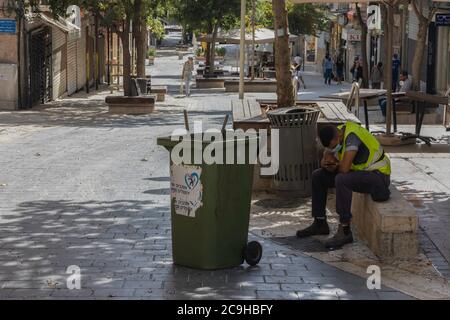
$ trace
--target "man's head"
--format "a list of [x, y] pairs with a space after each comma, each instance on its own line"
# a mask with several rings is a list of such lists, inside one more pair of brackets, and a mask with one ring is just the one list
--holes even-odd
[[406, 81], [408, 78], [408, 72], [406, 71], [402, 71], [400, 75], [400, 81]]
[[396, 59], [397, 60], [398, 59], [398, 55], [396, 52], [393, 56], [395, 60]]
[[324, 147], [332, 150], [336, 148], [341, 142], [342, 136], [341, 132], [334, 126], [330, 125], [322, 128], [319, 133], [319, 137], [321, 142]]

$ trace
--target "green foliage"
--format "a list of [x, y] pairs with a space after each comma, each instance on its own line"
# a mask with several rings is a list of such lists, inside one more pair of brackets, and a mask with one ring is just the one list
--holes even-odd
[[318, 32], [326, 30], [328, 25], [330, 21], [326, 15], [326, 11], [325, 7], [318, 5], [307, 3], [305, 4], [300, 4], [292, 5], [289, 9], [288, 13], [289, 25], [290, 32], [294, 34], [299, 34], [314, 35], [316, 36]]
[[156, 56], [156, 52], [155, 48], [151, 47], [148, 49], [148, 56], [150, 57], [154, 57]]
[[195, 55], [198, 57], [200, 57], [204, 56], [205, 52], [204, 52], [203, 48], [199, 47], [201, 48], [199, 48], [195, 51]]
[[239, 20], [240, 12], [240, 0], [172, 0], [172, 4], [174, 9], [174, 17], [183, 25], [184, 29], [196, 32], [204, 32], [211, 33], [215, 25], [217, 25], [225, 30], [234, 27]]
[[216, 50], [215, 50], [217, 55], [221, 57], [224, 57], [226, 55], [226, 51], [227, 52], [225, 47], [218, 47], [220, 48], [216, 48]]
[[[254, 0], [256, 1], [255, 8], [255, 24], [257, 28], [268, 28], [273, 29], [274, 27], [274, 17], [272, 7], [272, 2], [269, 0]], [[251, 15], [251, 11], [249, 11], [248, 15], [252, 16]], [[247, 9], [251, 10], [251, 8]]]
[[[290, 32], [294, 34], [299, 34], [316, 35], [320, 31], [326, 30], [329, 20], [326, 16], [326, 9], [324, 6], [315, 4], [294, 4], [287, 0], [287, 6]], [[272, 29], [274, 28], [274, 19], [271, 0], [256, 0], [255, 21], [256, 28], [263, 28], [261, 27]], [[247, 9], [248, 21], [251, 21], [251, 7]], [[247, 24], [249, 27], [249, 22]]]
[[164, 25], [160, 19], [158, 18], [148, 17], [147, 22], [147, 26], [148, 26], [150, 30], [157, 39], [163, 39], [165, 35], [165, 32]]

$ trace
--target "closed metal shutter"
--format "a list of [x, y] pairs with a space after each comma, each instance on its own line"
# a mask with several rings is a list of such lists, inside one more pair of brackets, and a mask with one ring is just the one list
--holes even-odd
[[67, 85], [68, 87], [67, 90], [69, 96], [77, 91], [77, 42], [75, 41], [69, 41], [67, 47], [67, 78]]
[[58, 29], [54, 27], [52, 30], [52, 52], [53, 50], [52, 59], [53, 87], [53, 101], [64, 95], [67, 91], [67, 51], [66, 34]]
[[408, 30], [409, 39], [416, 40], [417, 40], [417, 35], [419, 28], [419, 22], [417, 17], [413, 10], [410, 10], [409, 12], [408, 23], [409, 21]]

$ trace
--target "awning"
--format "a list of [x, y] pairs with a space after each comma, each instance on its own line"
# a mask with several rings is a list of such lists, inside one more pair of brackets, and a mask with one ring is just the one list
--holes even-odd
[[81, 29], [75, 25], [65, 20], [60, 17], [57, 19], [53, 18], [50, 14], [45, 12], [35, 13], [27, 15], [27, 20], [31, 23], [34, 21], [39, 21], [49, 26], [57, 28], [63, 32], [68, 34], [69, 40], [73, 40], [79, 38], [81, 35]]
[[[233, 29], [229, 31], [219, 31], [216, 38], [216, 42], [230, 44], [240, 44], [240, 29]], [[269, 29], [265, 28], [255, 29], [255, 44], [266, 44], [275, 42], [275, 34], [274, 30]], [[199, 36], [197, 40], [203, 42], [212, 42], [213, 35], [211, 34]], [[252, 32], [246, 32], [245, 40], [247, 44], [252, 44]], [[290, 35], [291, 41], [294, 41], [299, 37], [295, 35]]]

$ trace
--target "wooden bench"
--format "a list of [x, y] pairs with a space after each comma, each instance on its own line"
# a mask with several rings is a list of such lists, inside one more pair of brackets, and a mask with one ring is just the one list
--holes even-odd
[[167, 94], [168, 90], [167, 86], [153, 86], [153, 84], [150, 88], [150, 94], [152, 94], [156, 95], [156, 101], [160, 102], [164, 102], [165, 100], [165, 95]]
[[241, 129], [245, 131], [249, 129], [254, 129], [258, 131], [262, 129], [270, 130], [270, 122], [268, 118], [264, 115], [262, 110], [261, 105], [256, 99], [245, 99], [243, 100], [232, 100], [231, 104], [232, 106], [233, 122], [233, 126], [234, 130]]
[[391, 198], [386, 202], [381, 203], [373, 201], [370, 195], [364, 194], [354, 193], [352, 203], [353, 224], [357, 238], [364, 242], [379, 258], [386, 259], [407, 258], [416, 256], [419, 252], [419, 221], [418, 214], [395, 187], [391, 185]]
[[122, 114], [137, 115], [153, 113], [155, 109], [155, 96], [137, 96], [133, 97], [125, 96], [107, 96], [105, 101], [109, 108], [109, 113], [114, 114]]
[[[264, 114], [260, 104], [255, 98], [251, 98], [249, 99], [239, 100], [239, 99], [231, 101], [233, 120], [233, 129], [246, 131], [253, 128], [258, 134], [261, 129], [267, 130], [270, 135], [270, 121]], [[253, 190], [256, 191], [266, 191], [271, 189], [272, 185], [272, 177], [268, 176], [260, 176], [261, 167], [258, 163], [254, 168]], [[268, 144], [268, 149], [270, 152], [270, 138]]]

